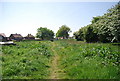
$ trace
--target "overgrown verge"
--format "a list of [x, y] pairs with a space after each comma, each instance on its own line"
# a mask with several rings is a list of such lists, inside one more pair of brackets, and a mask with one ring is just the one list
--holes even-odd
[[2, 75], [3, 79], [44, 79], [48, 77], [49, 73], [48, 68], [50, 67], [48, 63], [49, 63], [50, 58], [52, 55], [52, 54], [49, 49], [48, 47], [49, 47], [47, 43], [48, 41], [25, 41], [21, 42], [16, 42], [17, 45], [15, 46], [3, 46], [2, 49], [3, 53], [1, 58], [0, 59], [1, 61], [2, 59]]
[[76, 44], [72, 43], [69, 41], [59, 41], [59, 46], [60, 44], [58, 51], [62, 58], [61, 57], [61, 62], [60, 66], [64, 71], [67, 75], [66, 76], [67, 79], [120, 79], [119, 77], [120, 75], [120, 69], [119, 71], [120, 65], [120, 59], [119, 54], [120, 56], [120, 51], [118, 51], [118, 47], [119, 49], [120, 47], [111, 45], [112, 44], [108, 44], [92, 43]]

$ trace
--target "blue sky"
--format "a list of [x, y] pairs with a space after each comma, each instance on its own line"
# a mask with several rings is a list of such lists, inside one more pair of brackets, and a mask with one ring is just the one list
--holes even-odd
[[19, 33], [24, 36], [25, 36], [29, 33], [36, 35], [37, 29], [37, 28], [42, 27], [46, 27], [52, 30], [56, 33], [60, 26], [65, 25], [66, 25], [71, 28], [72, 32], [71, 35], [72, 37], [72, 33], [80, 29], [80, 27], [86, 26], [86, 25], [90, 24], [92, 18], [96, 16], [100, 16], [107, 12], [107, 10], [113, 6], [114, 5], [118, 3], [116, 2], [0, 2], [0, 33], [4, 33], [8, 36], [12, 33]]

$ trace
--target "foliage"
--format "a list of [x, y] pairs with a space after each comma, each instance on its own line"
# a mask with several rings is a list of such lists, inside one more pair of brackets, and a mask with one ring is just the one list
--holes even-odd
[[[119, 12], [120, 8], [119, 10], [120, 6], [120, 2], [118, 2], [118, 4], [113, 7], [110, 9], [109, 9], [107, 13], [102, 16], [94, 17], [93, 16], [92, 24], [88, 25], [84, 27], [83, 28], [84, 28], [88, 31], [83, 31], [81, 27], [81, 29], [76, 33], [78, 34], [74, 34], [77, 40], [80, 39], [84, 40], [83, 39], [88, 42], [120, 42], [120, 17]], [[82, 31], [82, 35], [81, 33]]]
[[97, 33], [94, 32], [92, 25], [88, 25], [87, 29], [85, 33], [85, 38], [86, 42], [97, 42], [98, 41], [98, 37]]
[[68, 38], [69, 36], [70, 28], [65, 25], [62, 25], [59, 29], [56, 34], [56, 37], [61, 37]]
[[95, 23], [101, 19], [101, 16], [97, 16], [99, 17], [93, 17], [93, 20], [90, 22]]
[[75, 39], [77, 39], [77, 41], [83, 41], [84, 39], [84, 32], [82, 27], [79, 31], [75, 32], [74, 31]]
[[93, 43], [85, 43], [80, 41], [68, 40], [62, 40], [55, 42], [57, 43], [59, 47], [55, 47], [57, 48], [55, 49], [59, 54], [61, 57], [60, 63], [59, 67], [65, 71], [63, 71], [66, 75], [65, 74], [64, 78], [71, 79], [120, 79], [120, 69], [119, 71], [120, 65], [119, 67], [120, 60], [120, 56], [119, 58], [120, 51], [117, 50], [120, 48], [120, 47], [111, 45], [111, 44]]
[[[0, 61], [2, 65], [2, 78], [5, 79], [46, 79], [50, 76], [50, 72], [49, 68], [52, 66], [50, 66], [51, 60], [55, 60], [50, 58], [53, 57], [54, 57], [54, 53], [58, 54], [59, 56], [59, 60], [57, 61], [60, 74], [64, 74], [65, 75], [60, 75], [60, 79], [120, 79], [120, 69], [119, 71], [120, 65], [120, 59], [119, 54], [120, 56], [120, 50], [119, 52], [120, 47], [116, 45], [120, 45], [119, 43], [104, 43], [106, 44], [100, 43], [86, 43], [82, 41], [76, 41], [73, 39], [66, 39], [64, 40], [58, 40], [53, 42], [55, 43], [48, 41], [26, 41], [16, 42], [17, 45], [15, 46], [9, 45], [11, 46], [3, 46], [2, 49], [3, 53], [1, 58], [0, 56]], [[54, 50], [50, 48], [54, 43]]]
[[52, 30], [45, 28], [41, 27], [37, 29], [37, 32], [36, 37], [43, 39], [41, 40], [48, 39], [53, 39], [54, 37], [54, 32]]

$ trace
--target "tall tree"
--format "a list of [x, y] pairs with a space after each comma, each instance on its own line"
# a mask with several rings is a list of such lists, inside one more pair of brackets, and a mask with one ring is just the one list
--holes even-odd
[[67, 25], [62, 25], [59, 29], [56, 34], [56, 37], [60, 37], [67, 38], [69, 37], [69, 32], [71, 32], [69, 27], [65, 26]]
[[117, 4], [110, 9], [108, 9], [108, 12], [102, 16], [101, 17], [101, 18], [98, 23], [94, 23], [98, 25], [96, 26], [99, 31], [98, 30], [99, 40], [102, 42], [120, 42], [120, 2], [117, 3]]
[[47, 40], [52, 39], [54, 38], [54, 32], [52, 30], [48, 29], [45, 27], [46, 28], [41, 27], [37, 29], [37, 32], [36, 37], [41, 38], [42, 40], [49, 39]]
[[[84, 38], [84, 40], [86, 40], [88, 42], [96, 42], [94, 41], [99, 42], [120, 42], [120, 2], [117, 3], [119, 4], [117, 4], [110, 9], [109, 9], [107, 13], [106, 13], [102, 16], [93, 17], [92, 24], [86, 26], [80, 29], [77, 33], [76, 35], [75, 33], [76, 39], [79, 39]], [[86, 30], [88, 31], [81, 30], [84, 28]]]

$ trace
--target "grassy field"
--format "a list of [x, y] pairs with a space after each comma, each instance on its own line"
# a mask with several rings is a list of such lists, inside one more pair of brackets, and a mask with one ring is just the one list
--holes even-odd
[[116, 45], [99, 43], [85, 43], [80, 41], [70, 40], [58, 40], [53, 42], [49, 41], [28, 41], [16, 42], [17, 45], [15, 46], [3, 46], [2, 49], [3, 53], [1, 58], [0, 56], [0, 60], [2, 61], [2, 75], [3, 79], [120, 79], [119, 77], [120, 75], [120, 64], [119, 66], [120, 60], [120, 51], [117, 50], [120, 49], [120, 47]]
[[23, 42], [16, 42], [17, 45], [15, 46], [3, 46], [2, 48], [3, 54], [1, 58], [0, 59], [1, 61], [2, 59], [2, 68], [3, 78], [6, 79], [22, 79], [20, 78], [25, 79], [38, 79], [47, 78], [47, 77], [49, 73], [49, 71], [47, 70], [49, 67], [48, 62], [49, 64], [50, 58], [52, 55], [52, 54], [49, 49], [50, 45], [46, 43], [49, 43], [47, 42], [30, 41], [25, 41]]
[[80, 79], [118, 79], [120, 76], [120, 69], [119, 71], [120, 65], [119, 67], [120, 60], [120, 56], [119, 58], [120, 52], [118, 50], [119, 47], [118, 46], [114, 46], [110, 44], [90, 43], [89, 44], [87, 43], [72, 41], [60, 41], [55, 43], [58, 43], [58, 48], [56, 48], [56, 49], [61, 57], [61, 58], [60, 62], [59, 67], [62, 68], [64, 73], [66, 73], [66, 76], [62, 76], [61, 78], [65, 78]]

